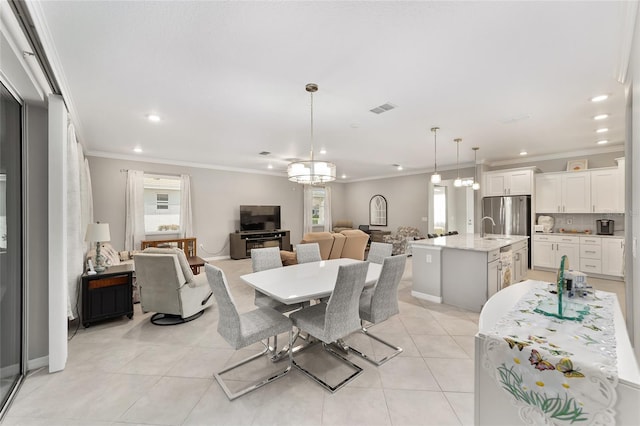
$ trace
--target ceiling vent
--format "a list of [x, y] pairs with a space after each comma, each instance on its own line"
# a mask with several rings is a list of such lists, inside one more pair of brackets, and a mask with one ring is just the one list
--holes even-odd
[[383, 104], [372, 109], [370, 109], [370, 112], [372, 112], [376, 114], [380, 114], [393, 109], [397, 107], [396, 106], [388, 102], [384, 104]]
[[272, 155], [271, 154], [271, 152], [267, 151], [263, 151], [259, 153], [259, 155], [264, 156]]

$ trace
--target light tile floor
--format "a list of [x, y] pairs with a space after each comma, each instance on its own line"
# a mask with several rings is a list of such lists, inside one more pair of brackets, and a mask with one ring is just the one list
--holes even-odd
[[[465, 425], [473, 423], [473, 336], [477, 332], [478, 314], [452, 307], [419, 300], [410, 295], [412, 265], [409, 260], [399, 290], [400, 315], [372, 328], [372, 332], [404, 348], [404, 353], [378, 368], [352, 355], [348, 357], [364, 368], [364, 374], [335, 394], [330, 394], [296, 370], [280, 380], [231, 402], [226, 397], [211, 375], [229, 363], [250, 354], [249, 350], [233, 351], [216, 332], [218, 311], [214, 306], [193, 322], [171, 327], [157, 327], [149, 322], [150, 313], [142, 314], [138, 304], [133, 320], [116, 319], [81, 328], [70, 342], [67, 369], [51, 375], [44, 369], [30, 373], [3, 422], [7, 425], [258, 425], [266, 424], [325, 425]], [[240, 312], [253, 309], [253, 291], [237, 278], [251, 269], [250, 260], [226, 260], [213, 262], [225, 271]], [[327, 379], [334, 379], [340, 368], [315, 347], [299, 359], [315, 370], [327, 371]], [[264, 368], [281, 368], [264, 359], [245, 368], [242, 373], [230, 376], [230, 385], [243, 383], [250, 374]], [[348, 339], [349, 344], [377, 355], [384, 354], [384, 348], [357, 333]], [[535, 273], [535, 279], [552, 279], [553, 274]], [[260, 349], [255, 345], [248, 349]]]

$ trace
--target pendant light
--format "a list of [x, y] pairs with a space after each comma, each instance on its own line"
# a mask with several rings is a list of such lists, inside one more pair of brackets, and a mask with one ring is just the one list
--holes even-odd
[[479, 147], [473, 147], [474, 153], [474, 181], [472, 185], [472, 189], [474, 190], [478, 190], [480, 189], [480, 185], [478, 181], [477, 180], [477, 150], [479, 150]]
[[437, 168], [437, 132], [439, 129], [439, 127], [433, 127], [430, 129], [434, 134], [434, 174], [431, 175], [431, 183], [436, 184], [440, 183], [441, 181], [441, 175], [438, 173]]
[[459, 175], [459, 143], [463, 140], [459, 138], [453, 139], [455, 143], [456, 141], [456, 157], [457, 175], [456, 179], [454, 181], [454, 187], [460, 187], [464, 184], [463, 183]]
[[310, 93], [311, 99], [311, 126], [310, 139], [311, 143], [310, 160], [306, 161], [298, 161], [290, 163], [287, 170], [288, 176], [288, 180], [302, 184], [319, 184], [334, 181], [336, 178], [336, 165], [330, 162], [318, 161], [314, 160], [313, 133], [313, 93], [319, 89], [316, 83], [310, 83], [305, 86], [305, 90]]

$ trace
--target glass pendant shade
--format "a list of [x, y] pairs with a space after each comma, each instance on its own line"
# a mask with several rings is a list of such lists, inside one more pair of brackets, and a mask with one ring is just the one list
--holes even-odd
[[336, 167], [334, 163], [323, 161], [318, 161], [314, 160], [313, 142], [313, 93], [318, 90], [318, 86], [314, 83], [310, 83], [305, 86], [305, 90], [310, 93], [311, 99], [311, 138], [310, 136], [311, 143], [310, 160], [293, 162], [289, 164], [287, 170], [288, 180], [302, 184], [322, 184], [336, 180]]
[[459, 175], [459, 144], [462, 140], [459, 138], [453, 140], [456, 142], [456, 161], [457, 177], [454, 181], [453, 185], [455, 186], [453, 187], [460, 187], [464, 184], [463, 183]]
[[474, 181], [472, 185], [472, 189], [474, 190], [478, 190], [480, 189], [480, 185], [478, 181], [477, 180], [477, 151], [480, 147], [473, 147], [474, 153]]
[[431, 179], [431, 183], [436, 184], [440, 183], [441, 181], [441, 176], [438, 172], [437, 169], [437, 132], [439, 129], [439, 127], [433, 127], [430, 129], [434, 134], [434, 174], [432, 174]]

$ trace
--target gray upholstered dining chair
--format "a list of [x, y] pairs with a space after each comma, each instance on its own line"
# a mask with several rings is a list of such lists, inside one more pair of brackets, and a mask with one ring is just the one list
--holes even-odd
[[[252, 249], [251, 254], [253, 273], [276, 268], [283, 267], [281, 259], [279, 246], [266, 248]], [[308, 302], [298, 303], [289, 305], [273, 299], [257, 290], [255, 290], [254, 303], [257, 307], [266, 307], [274, 309], [281, 313], [287, 313], [301, 308], [310, 304]], [[275, 356], [280, 356], [276, 353], [278, 344], [277, 336], [274, 336], [272, 350]], [[289, 350], [286, 346], [282, 351]]]
[[[279, 247], [270, 247], [268, 248], [252, 249], [251, 254], [252, 266], [253, 272], [258, 272], [283, 267], [282, 261], [281, 260]], [[297, 309], [297, 305], [290, 306], [275, 300], [261, 292], [255, 290], [254, 304], [259, 307], [269, 307], [281, 312], [287, 312], [291, 310]]]
[[306, 244], [296, 244], [296, 254], [297, 260], [299, 264], [304, 263], [320, 261], [322, 260], [318, 243], [310, 243]]
[[286, 368], [276, 373], [271, 373], [264, 378], [236, 392], [232, 392], [224, 381], [222, 375], [238, 367], [254, 360], [268, 353], [269, 349], [268, 344], [264, 344], [263, 340], [282, 333], [289, 332], [289, 347], [292, 343], [293, 333], [291, 319], [270, 308], [259, 308], [245, 313], [239, 314], [229, 289], [226, 278], [222, 270], [210, 264], [206, 264], [205, 268], [207, 279], [216, 299], [219, 313], [218, 332], [235, 350], [240, 349], [261, 341], [265, 346], [264, 350], [250, 357], [236, 363], [214, 374], [215, 379], [220, 385], [230, 400], [234, 399], [284, 376], [292, 369], [292, 356], [290, 350]]
[[389, 243], [371, 242], [370, 247], [367, 258], [368, 261], [380, 264], [382, 264], [384, 259], [392, 255], [393, 245]]
[[396, 346], [370, 333], [364, 326], [364, 320], [374, 325], [384, 321], [394, 315], [399, 314], [398, 299], [397, 294], [398, 286], [404, 272], [407, 254], [390, 257], [386, 257], [383, 262], [379, 278], [374, 289], [363, 292], [360, 298], [359, 315], [362, 321], [362, 325], [361, 332], [379, 342], [393, 349], [394, 352], [377, 361], [352, 346], [348, 349], [366, 360], [378, 366], [383, 364], [402, 352], [402, 348]]
[[363, 372], [362, 368], [353, 363], [336, 352], [328, 345], [352, 333], [361, 327], [358, 313], [359, 299], [363, 289], [369, 264], [365, 262], [359, 262], [351, 264], [339, 266], [335, 287], [327, 303], [316, 304], [291, 314], [290, 317], [296, 327], [321, 341], [325, 350], [356, 371], [336, 385], [332, 386], [299, 364], [293, 358], [293, 365], [306, 375], [331, 392], [336, 392]]

